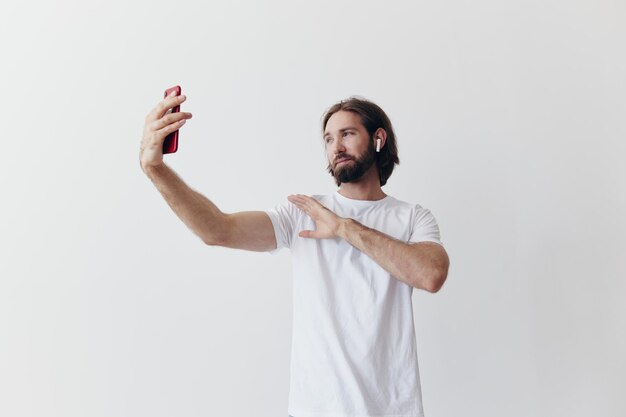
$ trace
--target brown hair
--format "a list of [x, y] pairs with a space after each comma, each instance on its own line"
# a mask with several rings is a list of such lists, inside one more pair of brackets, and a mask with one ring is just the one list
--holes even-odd
[[[353, 96], [335, 104], [327, 110], [323, 117], [322, 128], [322, 135], [325, 130], [328, 121], [333, 114], [339, 111], [350, 111], [360, 116], [361, 122], [369, 134], [372, 141], [369, 146], [373, 146], [373, 134], [379, 128], [385, 129], [387, 135], [385, 145], [381, 148], [380, 152], [375, 153], [375, 162], [377, 166], [381, 186], [384, 186], [391, 175], [396, 164], [399, 164], [398, 151], [394, 131], [390, 120], [384, 111], [376, 104], [363, 98]], [[333, 174], [330, 164], [327, 171]]]

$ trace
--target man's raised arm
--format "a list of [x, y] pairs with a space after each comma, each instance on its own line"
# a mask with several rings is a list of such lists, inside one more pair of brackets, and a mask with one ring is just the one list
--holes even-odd
[[167, 113], [168, 110], [184, 101], [186, 96], [176, 96], [170, 95], [157, 105], [146, 117], [140, 152], [140, 164], [143, 171], [154, 184], [171, 208], [185, 224], [191, 230], [207, 244], [256, 251], [268, 251], [276, 248], [276, 239], [271, 221], [266, 213], [261, 211], [252, 211], [229, 214], [223, 213], [206, 197], [190, 188], [172, 169], [163, 162], [162, 146], [166, 136], [181, 127], [193, 115], [183, 112]]

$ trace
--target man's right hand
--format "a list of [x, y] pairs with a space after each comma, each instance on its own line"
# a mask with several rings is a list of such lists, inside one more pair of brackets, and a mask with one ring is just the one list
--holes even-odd
[[174, 96], [174, 91], [162, 101], [146, 116], [145, 121], [143, 136], [140, 149], [140, 165], [145, 174], [151, 168], [157, 167], [163, 165], [163, 153], [162, 151], [163, 143], [167, 135], [181, 128], [184, 124], [186, 120], [191, 118], [193, 114], [186, 112], [168, 113], [169, 110], [185, 101], [187, 96]]
[[169, 110], [185, 101], [185, 96], [176, 96], [170, 95], [157, 105], [146, 117], [140, 153], [141, 168], [154, 184], [171, 208], [184, 223], [191, 230], [207, 244], [254, 251], [268, 251], [277, 247], [273, 226], [267, 213], [260, 211], [250, 211], [228, 214], [221, 212], [215, 204], [206, 197], [190, 188], [174, 171], [163, 162], [162, 145], [168, 134], [180, 128], [186, 120], [192, 117], [191, 113], [168, 113]]

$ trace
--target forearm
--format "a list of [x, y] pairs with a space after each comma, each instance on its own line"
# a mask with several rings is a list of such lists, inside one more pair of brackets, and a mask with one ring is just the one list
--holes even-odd
[[441, 250], [435, 242], [431, 245], [415, 245], [402, 242], [376, 230], [368, 228], [352, 219], [342, 219], [337, 234], [342, 238], [371, 258], [394, 277], [413, 287], [423, 289], [430, 292], [438, 291], [447, 275], [447, 254], [443, 260]]
[[226, 233], [226, 215], [219, 210], [217, 206], [204, 196], [189, 187], [170, 167], [164, 164], [146, 169], [145, 173], [152, 182], [168, 204], [185, 225], [207, 244], [219, 244], [222, 240]]

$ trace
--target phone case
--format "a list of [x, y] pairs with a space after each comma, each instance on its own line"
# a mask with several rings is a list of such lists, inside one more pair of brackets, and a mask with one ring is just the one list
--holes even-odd
[[[177, 130], [167, 135], [165, 139], [163, 146], [163, 154], [174, 153], [178, 150], [178, 143], [179, 131]], [[164, 94], [164, 98], [168, 96], [171, 91], [175, 91], [177, 96], [181, 94], [181, 87], [178, 85], [167, 89]], [[180, 112], [180, 105], [176, 105], [172, 110], [171, 113]]]

